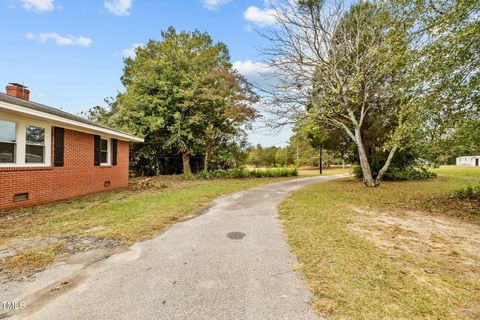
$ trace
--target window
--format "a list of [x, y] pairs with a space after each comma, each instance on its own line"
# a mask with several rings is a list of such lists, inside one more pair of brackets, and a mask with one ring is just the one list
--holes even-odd
[[0, 118], [0, 168], [31, 167], [47, 167], [51, 165], [52, 159], [52, 127], [46, 123], [38, 121], [1, 113]]
[[16, 136], [16, 124], [17, 123], [3, 120], [0, 120], [0, 163], [15, 163]]
[[100, 144], [100, 159], [101, 164], [107, 164], [109, 163], [108, 156], [108, 140], [104, 139], [101, 139]]
[[43, 164], [45, 156], [45, 129], [43, 128], [31, 125], [26, 125], [26, 140], [25, 163], [39, 163]]

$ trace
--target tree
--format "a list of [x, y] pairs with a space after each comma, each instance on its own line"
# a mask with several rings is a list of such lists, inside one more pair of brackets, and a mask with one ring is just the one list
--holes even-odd
[[249, 126], [253, 120], [257, 117], [257, 111], [251, 106], [260, 100], [258, 96], [254, 91], [250, 83], [241, 75], [235, 70], [224, 69], [217, 73], [213, 73], [210, 78], [206, 78], [211, 82], [205, 90], [207, 105], [201, 116], [205, 122], [205, 140], [204, 163], [204, 171], [208, 171], [212, 155], [217, 147], [225, 136], [233, 138], [242, 131], [242, 127]]
[[258, 144], [254, 147], [249, 149], [247, 163], [256, 167], [256, 168], [260, 166], [265, 165], [263, 161], [263, 147], [259, 144]]
[[343, 163], [347, 155], [346, 147], [350, 147], [341, 140], [348, 139], [340, 130], [335, 128], [322, 126], [309, 117], [305, 117], [302, 121], [298, 121], [293, 128], [293, 135], [290, 140], [290, 148], [298, 150], [299, 157], [298, 166], [314, 166], [318, 165], [320, 174], [324, 173], [323, 172], [324, 165], [337, 164]]
[[442, 0], [438, 1], [406, 0], [356, 2], [346, 10], [342, 1], [301, 0], [297, 1], [276, 1], [275, 16], [278, 26], [266, 36], [273, 43], [265, 52], [278, 80], [273, 90], [266, 90], [273, 113], [284, 123], [289, 121], [294, 123], [312, 121], [321, 127], [332, 126], [341, 129], [354, 144], [366, 186], [378, 186], [384, 175], [395, 160], [399, 168], [418, 165], [426, 160], [432, 162], [439, 145], [446, 145], [467, 120], [478, 116], [480, 101], [480, 24], [478, 18], [480, 11], [480, 2], [469, 0]]
[[394, 4], [402, 20], [416, 21], [408, 31], [415, 40], [414, 46], [417, 50], [417, 59], [415, 78], [422, 90], [417, 91], [417, 103], [424, 106], [422, 118], [424, 125], [417, 140], [423, 144], [430, 161], [444, 163], [451, 163], [464, 149], [470, 138], [458, 138], [469, 124], [477, 120], [480, 109], [480, 22], [478, 18], [480, 14], [480, 2], [468, 0], [449, 0], [427, 1], [413, 0], [415, 1], [398, 1]]
[[107, 112], [97, 109], [91, 111], [94, 116], [109, 116], [109, 122], [118, 128], [145, 137], [146, 144], [142, 147], [140, 156], [143, 165], [155, 165], [160, 157], [166, 157], [176, 154], [181, 154], [184, 174], [192, 173], [191, 156], [203, 157], [203, 168], [207, 171], [217, 147], [231, 146], [249, 125], [257, 116], [257, 111], [251, 106], [259, 99], [246, 79], [232, 69], [228, 48], [222, 43], [215, 43], [207, 33], [196, 32], [178, 32], [172, 27], [161, 33], [162, 41], [150, 40], [146, 46], [137, 48], [135, 57], [125, 59], [124, 73], [121, 79], [126, 91], [118, 95], [115, 101]]
[[317, 123], [312, 121], [308, 121], [302, 125], [301, 130], [309, 143], [315, 149], [319, 150], [319, 156], [318, 160], [319, 168], [319, 173], [323, 175], [323, 159], [324, 145], [328, 142], [329, 136], [329, 131], [325, 126], [321, 126]]
[[219, 140], [217, 147], [213, 153], [211, 159], [209, 163], [209, 170], [226, 170], [235, 167], [241, 166], [247, 162], [248, 152], [248, 146], [249, 146], [246, 134], [240, 134], [231, 137], [227, 136]]
[[437, 139], [432, 143], [428, 145], [431, 160], [443, 164], [455, 164], [456, 158], [461, 156], [472, 155], [480, 155], [480, 117], [478, 116], [465, 121], [449, 133], [441, 139]]
[[278, 162], [277, 155], [278, 147], [272, 146], [273, 147], [264, 148], [263, 151], [263, 155], [262, 153], [263, 158], [262, 160], [265, 165], [267, 166], [271, 166], [276, 167]]
[[[409, 65], [410, 59], [408, 35], [399, 28], [392, 28], [392, 22], [389, 13], [383, 6], [368, 2], [355, 3], [347, 12], [343, 8], [343, 3], [339, 2], [325, 7], [324, 1], [286, 1], [279, 2], [276, 8], [277, 29], [267, 36], [272, 42], [272, 47], [264, 52], [271, 57], [269, 63], [279, 79], [278, 84], [269, 93], [273, 112], [281, 118], [290, 118], [295, 121], [306, 116], [313, 117], [317, 123], [335, 127], [344, 131], [356, 145], [359, 161], [363, 171], [364, 181], [367, 186], [378, 186], [385, 172], [388, 168], [396, 152], [408, 137], [415, 118], [414, 106], [411, 102], [410, 92], [404, 76]], [[366, 125], [369, 121], [382, 126], [382, 130], [386, 133], [382, 149], [388, 152], [388, 156], [379, 172], [373, 177], [363, 135]], [[282, 106], [281, 110], [275, 106]]]

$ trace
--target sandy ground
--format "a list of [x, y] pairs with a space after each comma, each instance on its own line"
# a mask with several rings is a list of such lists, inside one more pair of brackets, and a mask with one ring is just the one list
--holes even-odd
[[[351, 208], [358, 213], [351, 222], [350, 228], [380, 248], [403, 270], [414, 276], [417, 281], [439, 292], [448, 293], [450, 288], [457, 288], [455, 292], [459, 290], [467, 290], [470, 295], [477, 291], [480, 298], [480, 226], [476, 224], [469, 223], [453, 217], [443, 216], [434, 216], [419, 212], [382, 212], [367, 210], [360, 208]], [[463, 310], [466, 318], [477, 319], [480, 314], [480, 299]], [[451, 291], [451, 298], [459, 298]]]
[[440, 260], [455, 266], [461, 266], [465, 271], [478, 272], [480, 268], [480, 226], [454, 218], [443, 216], [430, 216], [423, 213], [409, 211], [402, 213], [391, 213], [370, 211], [354, 208], [356, 212], [360, 213], [354, 220], [352, 228], [377, 245], [387, 250], [389, 254], [396, 255], [407, 253], [423, 259], [429, 259]]
[[[57, 263], [67, 260], [72, 255], [102, 249], [108, 249], [112, 251], [121, 245], [120, 241], [114, 239], [110, 239], [95, 237], [61, 236], [63, 237], [51, 236], [40, 236], [31, 238], [19, 238], [4, 244], [0, 245], [0, 262], [12, 257], [31, 251], [43, 250], [52, 246], [57, 246], [55, 254]], [[0, 283], [4, 283], [12, 281], [34, 281], [37, 273], [46, 269], [48, 267], [28, 268], [14, 271], [16, 272], [6, 271], [2, 268], [2, 263], [0, 263]]]

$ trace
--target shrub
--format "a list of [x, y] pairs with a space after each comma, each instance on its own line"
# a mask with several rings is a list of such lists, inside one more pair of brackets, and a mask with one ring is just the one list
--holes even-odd
[[[383, 180], [390, 181], [403, 181], [422, 180], [436, 177], [437, 175], [436, 173], [432, 172], [425, 167], [420, 167], [408, 166], [404, 168], [390, 167], [384, 175]], [[359, 178], [363, 178], [362, 170], [360, 166], [355, 166], [353, 170], [355, 177]]]
[[256, 169], [251, 171], [245, 168], [241, 167], [228, 170], [219, 170], [207, 172], [203, 172], [198, 175], [204, 179], [229, 178], [237, 179], [244, 178], [254, 178], [277, 177], [281, 177], [298, 176], [298, 170], [295, 168], [276, 168], [260, 169]]
[[477, 186], [467, 186], [460, 189], [455, 192], [455, 197], [464, 200], [472, 200], [480, 202], [480, 184]]
[[258, 178], [263, 177], [281, 177], [298, 176], [298, 172], [297, 168], [270, 168], [266, 169], [257, 169], [250, 172], [253, 176]]
[[394, 167], [390, 168], [385, 174], [383, 179], [393, 181], [402, 181], [423, 180], [433, 178], [437, 176], [437, 174], [428, 170], [427, 168], [423, 167], [416, 167], [408, 166], [407, 168], [401, 169]]
[[247, 178], [251, 177], [250, 173], [246, 168], [240, 167], [242, 168], [234, 168], [227, 171], [227, 176], [225, 177], [238, 179], [243, 178]]
[[353, 173], [356, 178], [361, 179], [363, 178], [363, 174], [362, 169], [360, 165], [356, 165], [354, 166], [353, 167]]

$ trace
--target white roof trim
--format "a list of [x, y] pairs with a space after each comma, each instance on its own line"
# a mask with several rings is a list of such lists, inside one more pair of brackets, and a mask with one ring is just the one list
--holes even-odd
[[105, 134], [123, 141], [136, 142], [144, 142], [144, 139], [131, 135], [114, 130], [93, 125], [55, 115], [44, 112], [5, 102], [0, 101], [0, 110], [4, 109], [14, 114], [18, 114], [52, 122], [56, 125], [59, 125], [68, 129], [94, 134], [100, 133]]

